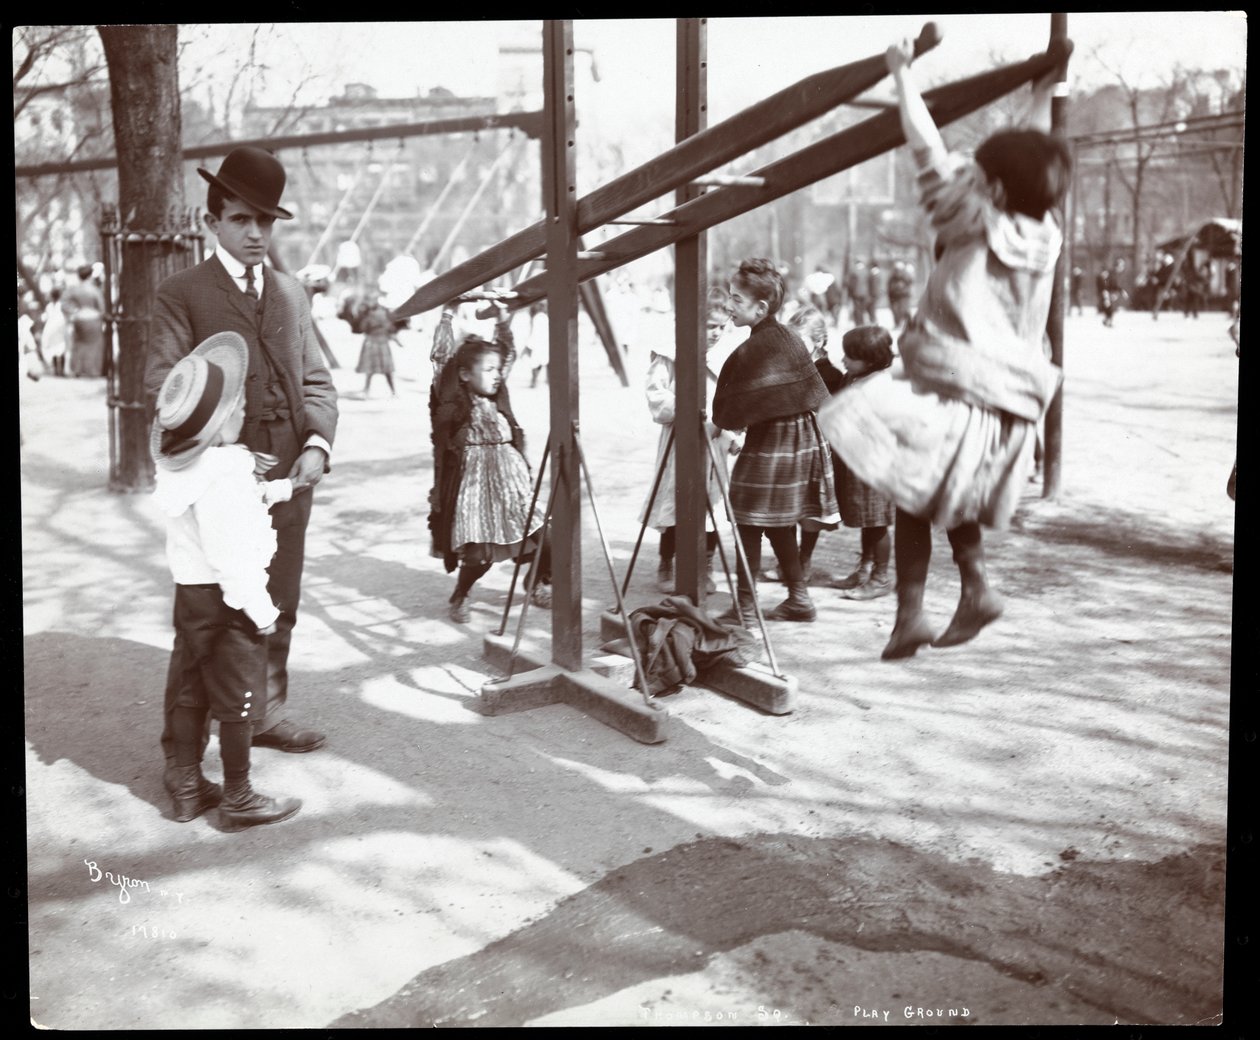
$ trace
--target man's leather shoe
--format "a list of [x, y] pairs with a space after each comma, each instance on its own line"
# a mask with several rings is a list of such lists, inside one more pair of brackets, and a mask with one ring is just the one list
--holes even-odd
[[274, 727], [264, 732], [257, 732], [253, 735], [251, 743], [253, 747], [270, 748], [292, 753], [300, 753], [313, 751], [323, 746], [326, 741], [325, 735], [313, 730], [301, 729], [287, 720], [283, 720]]

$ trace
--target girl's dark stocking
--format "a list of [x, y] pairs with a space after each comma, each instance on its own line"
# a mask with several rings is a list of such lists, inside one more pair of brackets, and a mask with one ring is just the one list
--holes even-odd
[[800, 537], [799, 559], [802, 577], [807, 583], [810, 579], [812, 570], [812, 557], [820, 535], [820, 531], [802, 529]]
[[[765, 529], [754, 525], [737, 524], [737, 530], [747, 563], [748, 570], [754, 578], [760, 570], [762, 537]], [[737, 567], [737, 584], [740, 591], [753, 592], [755, 587], [749, 584], [749, 579], [743, 567]]]
[[776, 556], [782, 582], [790, 588], [802, 582], [802, 565], [797, 540], [797, 529], [795, 525], [786, 527], [764, 528], [766, 535]]
[[862, 557], [872, 560], [876, 567], [882, 567], [886, 569], [890, 561], [892, 547], [887, 527], [865, 527], [860, 530]]
[[663, 564], [673, 562], [676, 551], [676, 529], [672, 526], [663, 529], [660, 534], [660, 558]]
[[953, 551], [953, 557], [959, 569], [961, 589], [958, 607], [947, 629], [933, 642], [933, 646], [944, 647], [958, 645], [970, 641], [984, 627], [999, 617], [1003, 609], [1001, 598], [989, 588], [986, 572], [982, 533], [978, 523], [971, 522], [949, 530], [948, 535]]
[[483, 563], [461, 563], [458, 571], [457, 584], [450, 601], [454, 603], [461, 601], [466, 598], [476, 581], [489, 571], [491, 563], [488, 561]]
[[881, 655], [884, 660], [900, 659], [913, 656], [919, 647], [932, 642], [933, 634], [923, 610], [923, 598], [931, 555], [931, 526], [929, 521], [914, 516], [900, 509], [896, 512], [895, 544], [897, 579], [897, 611], [893, 632]]

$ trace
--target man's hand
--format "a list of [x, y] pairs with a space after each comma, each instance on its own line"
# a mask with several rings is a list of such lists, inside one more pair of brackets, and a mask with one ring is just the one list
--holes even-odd
[[294, 494], [313, 488], [322, 479], [327, 461], [327, 455], [321, 447], [309, 446], [303, 450], [291, 468], [288, 475], [293, 482]]

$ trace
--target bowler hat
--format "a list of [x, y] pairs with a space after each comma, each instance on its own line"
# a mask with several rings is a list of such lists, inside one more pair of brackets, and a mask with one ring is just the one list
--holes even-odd
[[202, 453], [230, 415], [241, 395], [248, 367], [248, 345], [238, 333], [222, 332], [211, 336], [173, 366], [165, 378], [158, 396], [156, 414], [150, 437], [150, 451], [157, 465], [163, 469], [174, 470], [185, 468]]
[[221, 164], [217, 175], [200, 166], [197, 171], [206, 181], [218, 187], [227, 194], [244, 202], [263, 213], [282, 219], [292, 219], [293, 214], [278, 205], [285, 186], [286, 176], [283, 166], [273, 154], [257, 146], [239, 146], [228, 153]]

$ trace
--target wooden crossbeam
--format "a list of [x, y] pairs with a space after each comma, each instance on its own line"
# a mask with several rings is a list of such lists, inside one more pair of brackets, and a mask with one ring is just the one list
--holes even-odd
[[[316, 133], [227, 141], [182, 148], [181, 155], [185, 161], [229, 154], [234, 148], [249, 145], [276, 152], [287, 149], [398, 139], [408, 137], [486, 131], [498, 129], [519, 129], [532, 138], [541, 137], [543, 116], [541, 110], [477, 116], [452, 117], [413, 123], [386, 125]], [[28, 178], [114, 168], [118, 162], [113, 155], [100, 158], [15, 166], [15, 178]]]
[[[613, 180], [578, 201], [577, 232], [589, 232], [793, 130], [864, 93], [887, 74], [885, 54], [881, 54], [814, 74], [680, 143], [646, 163]], [[391, 314], [396, 319], [406, 318], [442, 305], [462, 293], [480, 286], [546, 253], [546, 226], [542, 222], [529, 226], [427, 283]], [[927, 23], [915, 43], [916, 57], [937, 46], [941, 37], [934, 23]]]
[[[677, 224], [638, 227], [599, 244], [604, 259], [578, 259], [578, 278], [583, 280], [602, 274], [874, 157], [905, 143], [898, 112], [888, 111], [832, 135], [754, 172], [766, 180], [766, 188], [751, 192], [736, 188], [714, 190], [661, 216]], [[949, 124], [1059, 66], [1070, 54], [1073, 45], [1067, 41], [1025, 61], [1002, 67], [928, 91], [923, 96], [938, 126]], [[546, 294], [546, 274], [530, 278], [514, 286], [515, 306], [524, 306]]]

